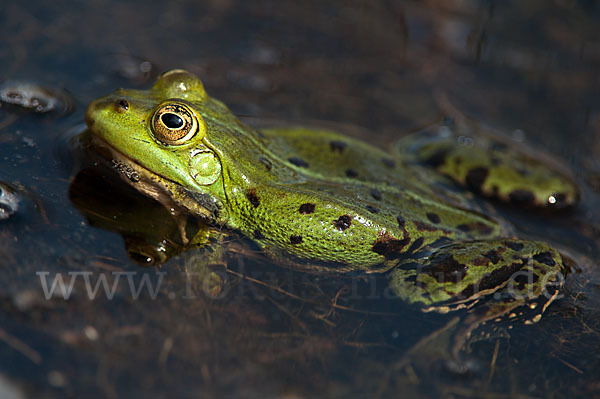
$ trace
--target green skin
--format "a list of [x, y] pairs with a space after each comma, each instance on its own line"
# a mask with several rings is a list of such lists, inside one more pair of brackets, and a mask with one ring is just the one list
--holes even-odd
[[[411, 135], [400, 141], [394, 154], [334, 132], [291, 128], [258, 131], [242, 124], [223, 103], [208, 96], [198, 78], [181, 69], [163, 74], [149, 91], [119, 90], [90, 104], [85, 119], [93, 134], [109, 151], [114, 165], [132, 185], [179, 213], [191, 213], [211, 223], [236, 230], [252, 239], [272, 257], [309, 270], [381, 272], [390, 270], [390, 286], [395, 295], [411, 303], [422, 303], [426, 309], [442, 311], [468, 307], [486, 297], [495, 297], [482, 307], [472, 324], [506, 313], [517, 307], [546, 296], [548, 304], [553, 298], [545, 290], [560, 284], [555, 275], [566, 270], [561, 255], [546, 243], [514, 239], [509, 225], [484, 214], [488, 209], [458, 183], [486, 196], [532, 206], [552, 208], [573, 205], [578, 199], [577, 188], [569, 179], [521, 149], [512, 149], [484, 137], [477, 139], [477, 145], [457, 145], [456, 137], [446, 128], [435, 134]], [[177, 144], [166, 144], [153, 126], [153, 115], [166, 103], [184, 104], [194, 114], [198, 127], [196, 134]], [[514, 278], [516, 272], [528, 275], [527, 282]]]

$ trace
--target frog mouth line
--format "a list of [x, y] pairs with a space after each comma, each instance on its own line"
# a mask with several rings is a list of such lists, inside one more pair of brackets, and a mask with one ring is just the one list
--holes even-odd
[[107, 142], [103, 139], [92, 134], [91, 145], [91, 149], [103, 159], [110, 168], [116, 171], [119, 176], [125, 180], [133, 187], [143, 194], [148, 196], [156, 200], [165, 206], [172, 208], [178, 208], [172, 198], [171, 193], [175, 190], [179, 191], [180, 185], [166, 178], [151, 171], [128, 157]]
[[179, 184], [163, 176], [153, 172], [131, 159], [104, 140], [92, 133], [91, 146], [95, 153], [105, 160], [108, 166], [117, 171], [119, 176], [141, 193], [154, 199], [173, 212], [178, 213], [185, 213], [185, 210], [190, 211], [199, 217], [209, 222], [216, 220], [220, 213], [220, 208], [206, 200], [202, 195], [196, 195]]
[[92, 135], [91, 143], [93, 151], [105, 160], [108, 166], [110, 166], [117, 171], [120, 175], [125, 177], [133, 183], [141, 182], [142, 176], [148, 176], [152, 175], [164, 180], [169, 180], [144, 167], [138, 163], [132, 160], [103, 139], [93, 134]]

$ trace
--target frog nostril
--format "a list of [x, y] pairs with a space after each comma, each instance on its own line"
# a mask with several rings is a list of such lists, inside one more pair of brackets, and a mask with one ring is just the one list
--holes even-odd
[[115, 105], [116, 111], [120, 113], [123, 113], [127, 111], [129, 107], [129, 105], [127, 101], [123, 99], [121, 99], [117, 101]]

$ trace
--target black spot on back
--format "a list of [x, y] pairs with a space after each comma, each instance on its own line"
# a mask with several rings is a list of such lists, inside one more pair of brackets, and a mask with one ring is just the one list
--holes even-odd
[[296, 245], [302, 243], [303, 239], [303, 237], [299, 235], [291, 235], [290, 238], [290, 243], [294, 245]]
[[435, 213], [429, 212], [425, 214], [429, 220], [430, 221], [435, 224], [437, 224], [441, 222], [439, 215], [438, 215]]
[[545, 264], [549, 266], [553, 266], [556, 264], [550, 252], [543, 252], [533, 256], [533, 259], [537, 261], [538, 262]]
[[264, 237], [260, 231], [258, 230], [254, 230], [253, 234], [254, 238], [259, 240], [264, 238]]
[[515, 275], [514, 281], [520, 286], [524, 286], [527, 284], [531, 284], [535, 283], [539, 279], [538, 275], [537, 275], [533, 273], [530, 272], [526, 273], [519, 273], [516, 277]]
[[302, 214], [310, 214], [314, 212], [315, 210], [315, 204], [311, 203], [305, 203], [301, 205], [300, 204], [299, 211]]
[[365, 207], [369, 212], [374, 213], [379, 213], [379, 209], [375, 207], [368, 205]]
[[333, 221], [333, 225], [338, 229], [341, 231], [343, 231], [350, 227], [352, 220], [352, 218], [348, 215], [343, 215], [338, 218], [338, 219]]
[[457, 229], [461, 231], [466, 233], [475, 231], [477, 234], [484, 235], [488, 235], [492, 233], [494, 229], [490, 226], [484, 223], [480, 222], [472, 222], [474, 223], [466, 224], [461, 224], [457, 226]]
[[260, 158], [259, 156], [259, 161], [264, 165], [267, 171], [271, 171], [272, 167], [272, 165], [271, 161], [266, 158], [261, 156]]
[[396, 166], [396, 162], [392, 159], [388, 158], [382, 158], [382, 162], [384, 165], [385, 166], [389, 168], [393, 168]]
[[492, 233], [493, 231], [492, 227], [484, 223], [480, 222], [476, 222], [471, 225], [473, 229], [475, 229], [476, 230], [478, 234], [484, 235], [488, 235]]
[[498, 263], [502, 258], [498, 253], [498, 252], [494, 250], [490, 250], [485, 254], [483, 256], [491, 261], [494, 265]]
[[355, 178], [358, 177], [359, 173], [355, 169], [349, 168], [350, 169], [346, 169], [345, 173], [347, 177]]
[[414, 224], [416, 228], [420, 231], [431, 231], [431, 232], [440, 230], [438, 228], [429, 224], [419, 221], [413, 221]]
[[484, 275], [479, 282], [468, 286], [462, 291], [458, 295], [459, 298], [469, 298], [477, 292], [479, 292], [498, 287], [510, 279], [511, 276], [523, 267], [523, 263], [516, 262], [506, 267], [502, 267], [495, 270], [489, 274]]
[[345, 149], [347, 145], [345, 142], [341, 141], [331, 141], [330, 144], [330, 150], [333, 152], [337, 152], [342, 153], [344, 149]]
[[448, 154], [448, 149], [441, 149], [437, 151], [431, 156], [424, 161], [426, 164], [434, 168], [436, 168], [444, 164], [446, 160], [446, 158]]
[[530, 205], [534, 202], [535, 198], [534, 194], [528, 190], [518, 189], [513, 191], [509, 194], [509, 198], [512, 203], [519, 205]]
[[405, 227], [405, 220], [402, 216], [398, 215], [396, 218], [400, 229], [404, 229]]
[[309, 164], [304, 160], [300, 158], [296, 157], [291, 157], [287, 160], [291, 163], [296, 166], [305, 168], [309, 167]]
[[469, 232], [471, 231], [471, 227], [469, 225], [465, 224], [461, 224], [457, 226], [457, 229], [464, 232]]
[[517, 242], [510, 241], [506, 241], [504, 244], [509, 248], [514, 251], [519, 251], [523, 249], [524, 248], [524, 244]]
[[436, 257], [430, 262], [430, 264], [422, 269], [422, 273], [429, 275], [434, 278], [440, 283], [449, 282], [457, 282], [462, 280], [466, 274], [468, 266], [460, 263], [453, 258], [452, 255], [446, 254], [445, 255]]
[[469, 170], [465, 178], [465, 183], [468, 188], [476, 192], [481, 191], [481, 187], [485, 181], [488, 175], [488, 169], [483, 167], [480, 167]]
[[380, 191], [376, 189], [372, 189], [370, 192], [371, 195], [375, 200], [380, 201], [382, 199], [382, 195]]
[[260, 199], [258, 196], [255, 188], [252, 188], [248, 190], [247, 189], [246, 196], [249, 201], [255, 208], [259, 206], [260, 204]]
[[372, 247], [372, 251], [379, 254], [384, 256], [388, 259], [393, 259], [399, 257], [403, 252], [403, 248], [407, 245], [410, 240], [409, 238], [399, 239], [394, 238], [387, 232], [380, 235], [374, 243]]
[[408, 249], [407, 252], [414, 252], [418, 249], [423, 245], [424, 239], [423, 237], [420, 237], [414, 241]]

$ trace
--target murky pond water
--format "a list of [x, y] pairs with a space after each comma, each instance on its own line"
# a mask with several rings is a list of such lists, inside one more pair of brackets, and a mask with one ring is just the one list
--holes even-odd
[[[0, 340], [0, 396], [24, 397], [29, 395], [121, 397], [232, 396], [379, 396], [494, 398], [600, 397], [600, 267], [598, 263], [600, 220], [600, 4], [594, 0], [514, 1], [256, 1], [220, 0], [158, 3], [98, 0], [86, 2], [10, 2], [4, 6], [0, 28]], [[555, 215], [500, 209], [508, 218], [517, 223], [523, 236], [548, 241], [575, 259], [579, 268], [568, 276], [563, 298], [550, 305], [540, 322], [529, 326], [507, 320], [480, 328], [469, 342], [468, 355], [474, 365], [470, 373], [460, 373], [442, 361], [445, 328], [454, 316], [428, 314], [381, 295], [378, 279], [308, 274], [282, 268], [265, 259], [251, 242], [232, 233], [223, 247], [227, 268], [217, 265], [209, 272], [198, 264], [199, 250], [183, 251], [176, 225], [164, 208], [127, 187], [86, 152], [76, 136], [84, 130], [83, 115], [88, 102], [119, 87], [148, 88], [159, 73], [172, 68], [184, 68], [200, 76], [210, 94], [226, 103], [244, 122], [257, 127], [279, 123], [330, 127], [386, 147], [400, 136], [442, 118], [446, 102], [469, 117], [548, 152], [567, 163], [582, 188], [582, 202], [576, 209]], [[160, 267], [140, 266], [165, 239], [170, 259]], [[65, 288], [73, 287], [68, 301], [61, 294], [56, 276], [64, 277]], [[206, 272], [225, 284], [216, 290]]]

